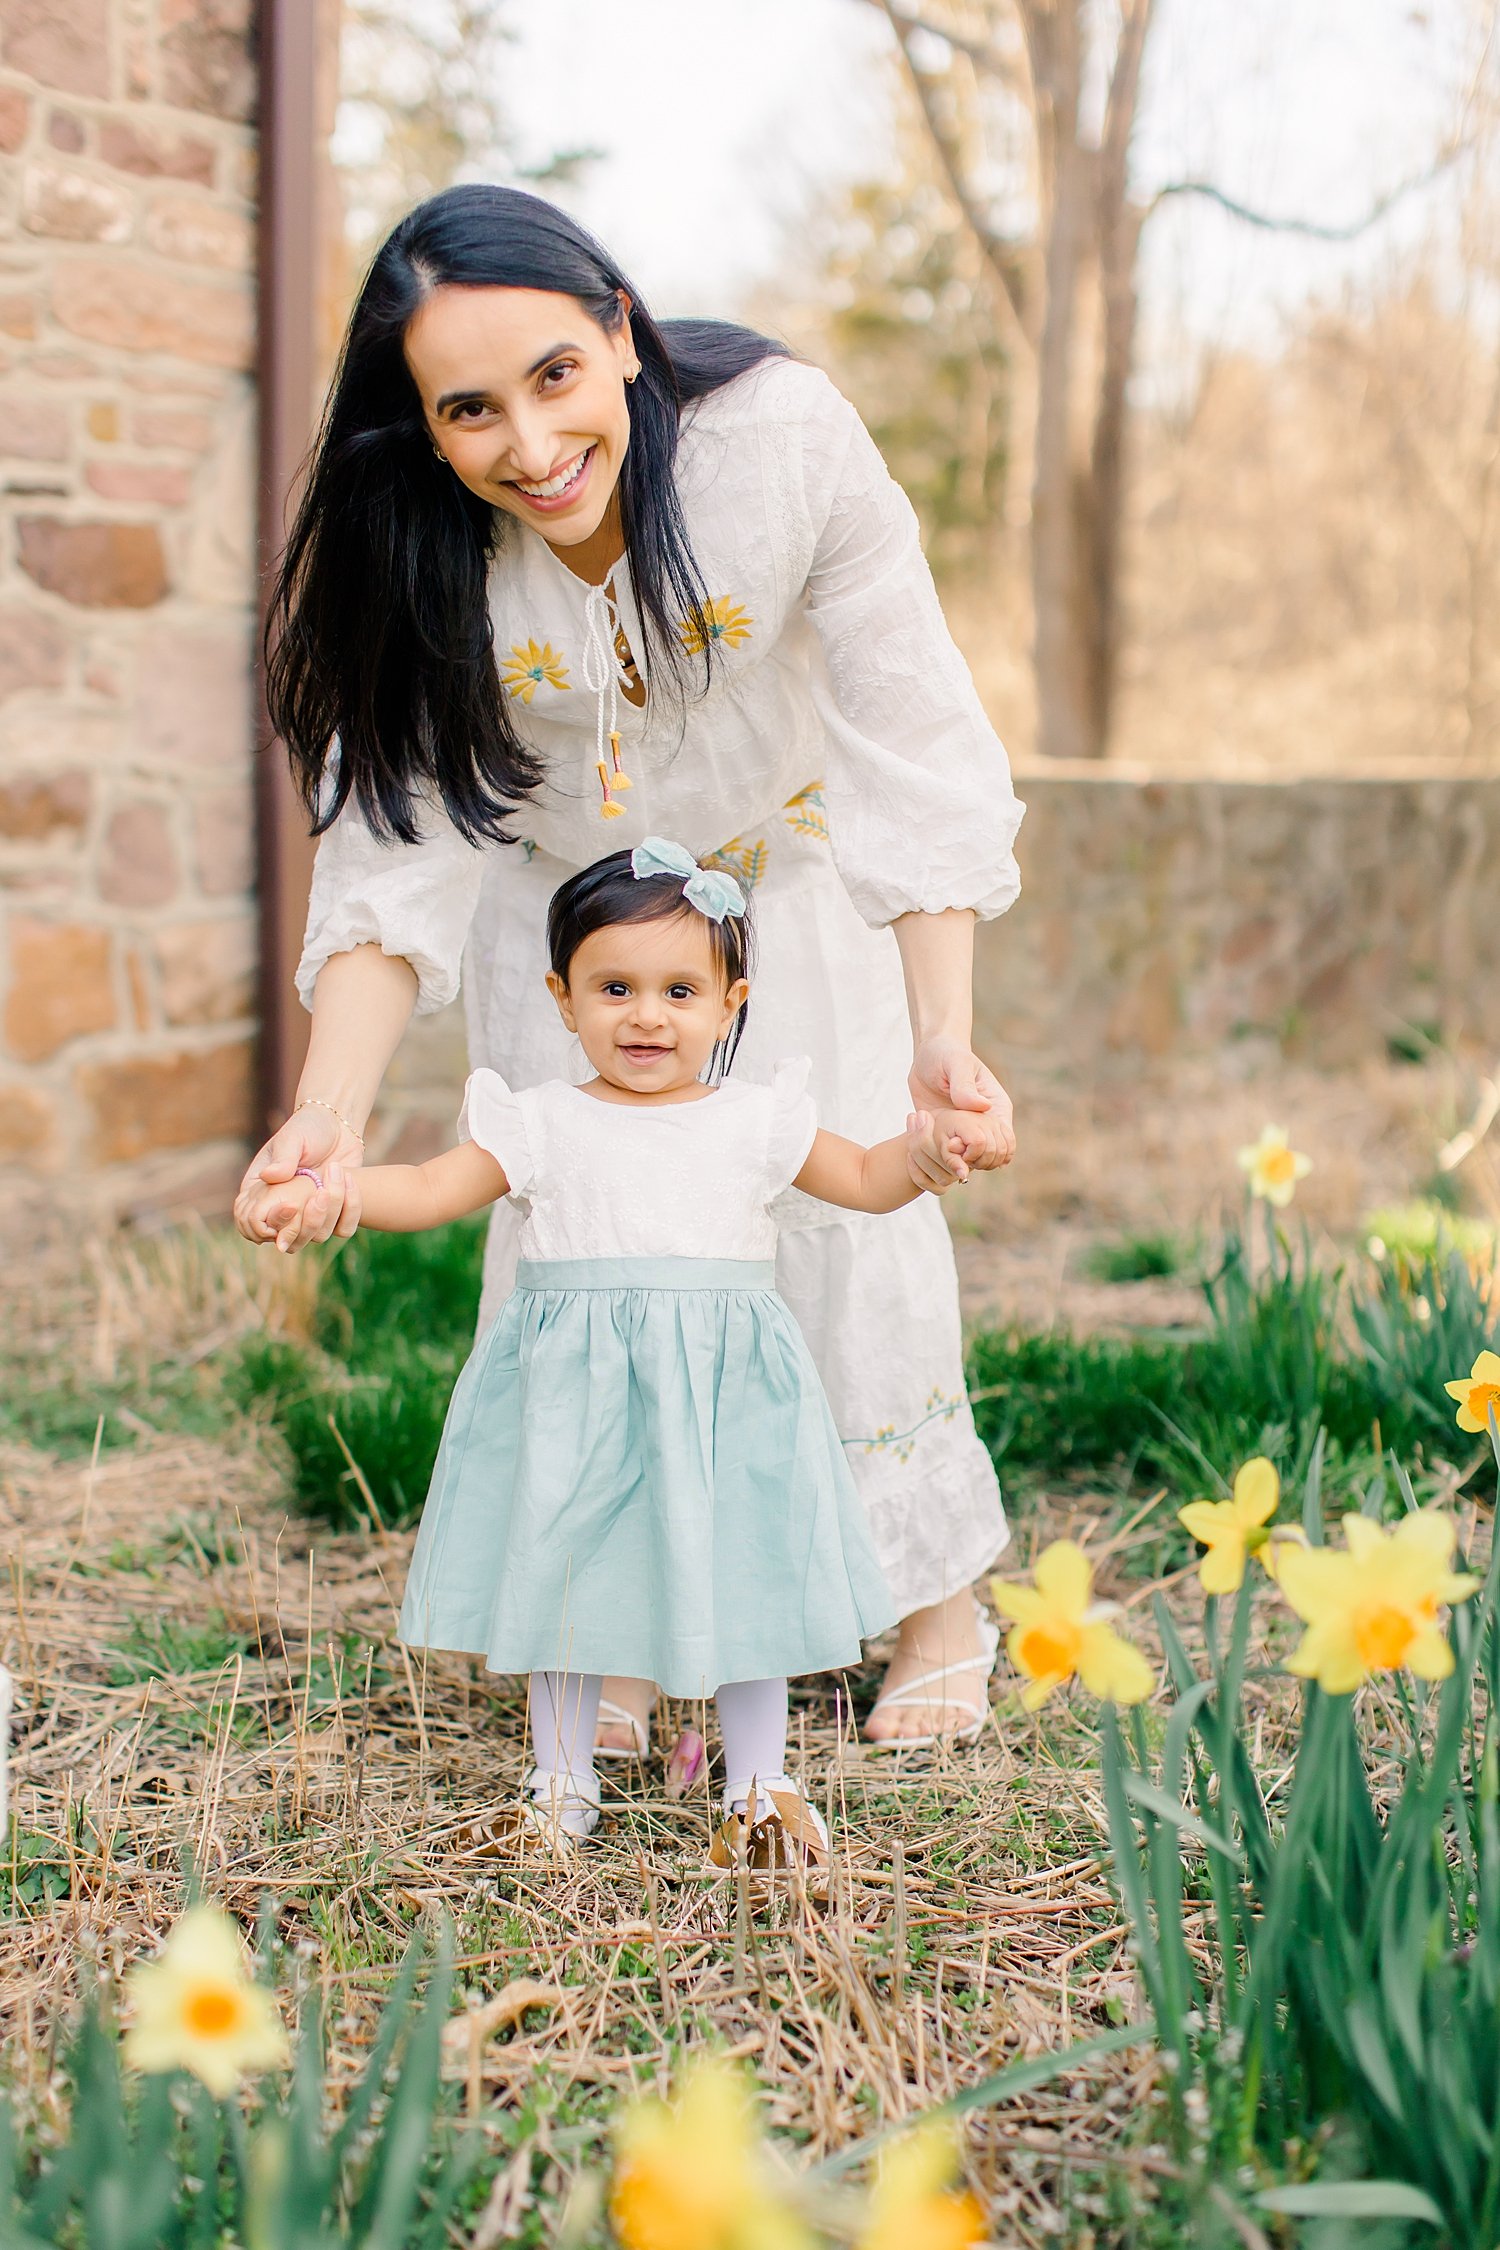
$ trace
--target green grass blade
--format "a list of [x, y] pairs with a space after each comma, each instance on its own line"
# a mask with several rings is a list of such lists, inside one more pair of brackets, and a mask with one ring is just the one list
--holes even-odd
[[1263, 2191], [1254, 2198], [1257, 2208], [1285, 2216], [1302, 2217], [1344, 2217], [1418, 2220], [1438, 2227], [1444, 2224], [1444, 2214], [1423, 2191], [1396, 2179], [1345, 2182], [1303, 2183]]
[[[1092, 2062], [1152, 2040], [1152, 2027], [1138, 2023], [1117, 2027], [1056, 2052], [1035, 2056], [1012, 2064], [921, 2113], [923, 2121], [961, 2116], [977, 2109], [993, 2107], [1041, 2088], [1061, 2077], [1073, 2075]], [[833, 2178], [863, 2163], [875, 2150], [911, 2130], [911, 2119], [903, 2118], [844, 2148], [815, 2166], [804, 2176], [812, 2182]]]

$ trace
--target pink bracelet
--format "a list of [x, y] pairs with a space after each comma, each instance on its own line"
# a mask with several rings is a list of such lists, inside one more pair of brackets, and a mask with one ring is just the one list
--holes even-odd
[[309, 1178], [318, 1190], [322, 1191], [324, 1187], [324, 1181], [319, 1172], [309, 1167], [299, 1166], [293, 1176]]

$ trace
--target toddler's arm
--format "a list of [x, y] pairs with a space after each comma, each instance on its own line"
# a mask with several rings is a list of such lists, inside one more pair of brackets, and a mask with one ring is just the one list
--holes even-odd
[[923, 1111], [909, 1117], [907, 1134], [867, 1148], [820, 1129], [794, 1184], [801, 1191], [839, 1206], [875, 1213], [888, 1213], [916, 1200], [923, 1191], [941, 1195], [968, 1175], [961, 1156], [948, 1154], [949, 1136], [939, 1129], [931, 1113]]
[[[435, 1227], [492, 1203], [508, 1192], [507, 1178], [498, 1161], [475, 1142], [466, 1142], [421, 1165], [379, 1166], [361, 1169], [361, 1224], [382, 1231], [420, 1231]], [[275, 1233], [276, 1248], [289, 1253], [300, 1246], [303, 1214], [317, 1184], [304, 1176], [281, 1185], [265, 1186], [249, 1208], [249, 1221]]]

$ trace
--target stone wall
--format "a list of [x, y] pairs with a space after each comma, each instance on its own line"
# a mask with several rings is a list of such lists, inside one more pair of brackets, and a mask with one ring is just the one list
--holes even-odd
[[57, 1198], [101, 1213], [223, 1197], [242, 1160], [252, 1112], [253, 912], [250, 659], [254, 596], [254, 134], [249, 0], [0, 0], [0, 1180], [0, 1226], [24, 1221]]
[[1290, 783], [1164, 780], [1086, 769], [1027, 775], [1020, 786], [1030, 808], [1020, 841], [1025, 893], [1013, 912], [981, 933], [978, 984], [982, 1038], [999, 1056], [1092, 1079], [1217, 1053], [1253, 1068], [1286, 1053], [1334, 1068], [1430, 1036], [1491, 1053], [1500, 1042], [1496, 877], [1500, 864], [1500, 779], [1425, 772], [1420, 778], [1312, 779]]
[[[1090, 1084], [1124, 1073], [1165, 1073], [1183, 1059], [1212, 1056], [1234, 1071], [1273, 1070], [1283, 1054], [1336, 1068], [1434, 1037], [1492, 1063], [1500, 1044], [1500, 778], [1320, 779], [1287, 784], [1158, 781], [1121, 771], [1059, 767], [1020, 778], [1029, 811], [1019, 840], [1025, 892], [1013, 911], [979, 932], [977, 1044], [1019, 1088], [1045, 1074]], [[385, 1144], [423, 1155], [450, 1136], [464, 1067], [462, 1013], [457, 1007], [417, 1023], [396, 1060], [380, 1120]]]

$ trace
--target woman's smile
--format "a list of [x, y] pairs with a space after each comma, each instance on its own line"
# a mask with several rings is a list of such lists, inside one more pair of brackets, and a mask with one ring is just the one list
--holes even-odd
[[534, 483], [515, 478], [502, 480], [508, 491], [525, 501], [528, 507], [538, 513], [553, 514], [574, 505], [582, 498], [588, 483], [597, 445], [596, 440], [572, 456], [544, 482]]

